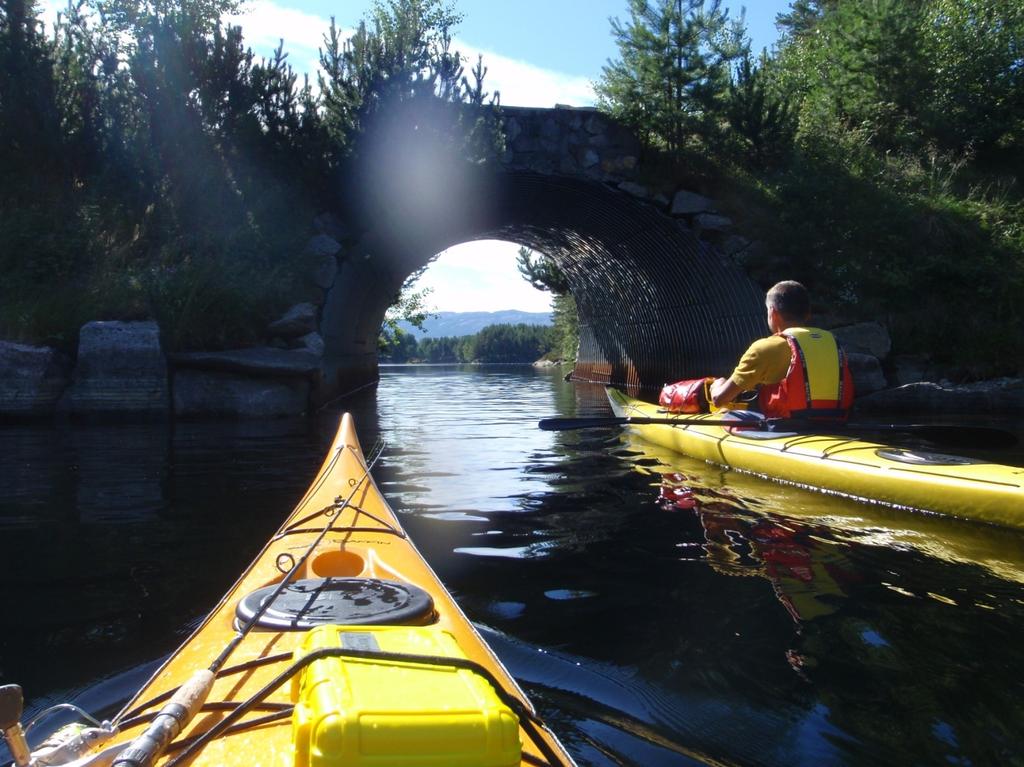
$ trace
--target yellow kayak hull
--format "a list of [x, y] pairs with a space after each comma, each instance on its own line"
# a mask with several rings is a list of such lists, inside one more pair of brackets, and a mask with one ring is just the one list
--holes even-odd
[[[236, 606], [250, 593], [282, 581], [284, 572], [314, 543], [330, 516], [317, 512], [355, 494], [295, 578], [373, 578], [412, 584], [424, 590], [433, 598], [433, 615], [427, 623], [451, 634], [467, 658], [488, 670], [507, 693], [520, 701], [528, 711], [534, 711], [527, 698], [451, 597], [404, 531], [365, 468], [365, 462], [350, 415], [344, 415], [331, 449], [309, 490], [272, 539], [189, 639], [172, 655], [122, 711], [119, 719], [143, 718], [161, 707], [152, 700], [183, 683], [196, 671], [208, 667], [236, 634]], [[295, 763], [291, 719], [285, 719], [213, 738], [190, 764], [196, 765], [272, 765], [282, 767]], [[222, 719], [227, 705], [245, 700], [285, 669], [289, 659], [218, 677], [205, 707], [178, 739], [200, 735]], [[249, 633], [226, 662], [226, 670], [256, 659], [293, 653], [308, 632], [258, 629]], [[565, 766], [574, 762], [550, 731], [542, 728], [520, 729], [522, 764], [550, 763], [544, 752], [556, 754]], [[267, 699], [268, 704], [290, 704], [290, 685], [285, 684]], [[144, 724], [126, 728], [116, 742], [127, 742], [144, 730]], [[249, 718], [266, 715], [266, 708], [252, 713]], [[160, 763], [175, 757], [172, 750]]]
[[[1024, 468], [983, 462], [965, 462], [955, 457], [904, 451], [879, 443], [826, 434], [771, 434], [715, 425], [700, 425], [699, 420], [721, 420], [722, 414], [678, 416], [689, 423], [676, 425], [629, 425], [629, 429], [655, 445], [705, 461], [776, 480], [877, 503], [955, 516], [1009, 527], [1024, 528]], [[610, 387], [606, 392], [616, 416], [672, 417], [656, 405], [638, 400]]]

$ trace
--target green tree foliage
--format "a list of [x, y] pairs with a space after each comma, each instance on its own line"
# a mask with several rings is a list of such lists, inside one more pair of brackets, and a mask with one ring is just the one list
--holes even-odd
[[239, 6], [237, 0], [74, 0], [47, 34], [30, 0], [0, 0], [0, 272], [0, 336], [72, 344], [75, 330], [87, 319], [151, 317], [160, 320], [165, 342], [172, 347], [214, 347], [260, 340], [267, 321], [288, 303], [305, 297], [309, 267], [302, 245], [317, 204], [332, 203], [338, 177], [364, 130], [396, 100], [426, 113], [439, 104], [437, 130], [451, 145], [491, 148], [494, 127], [472, 115], [463, 120], [461, 106], [487, 100], [482, 61], [467, 77], [450, 35], [459, 17], [437, 0], [395, 0], [378, 4], [352, 41], [341, 43], [332, 28], [324, 56], [327, 74], [317, 90], [293, 71], [281, 46], [267, 59], [258, 59], [244, 43], [241, 29], [223, 20]]
[[552, 348], [553, 340], [552, 327], [521, 324], [511, 325], [503, 324], [487, 326], [469, 340], [462, 352], [466, 361], [489, 363], [514, 363], [531, 362], [541, 358]]
[[361, 21], [354, 35], [344, 43], [332, 19], [321, 54], [321, 65], [326, 75], [320, 75], [320, 88], [323, 93], [328, 122], [335, 127], [334, 139], [343, 141], [351, 136], [362, 121], [395, 102], [439, 96], [449, 101], [457, 98], [462, 69], [459, 57], [450, 50], [451, 30], [461, 18], [438, 0], [390, 0], [386, 3], [378, 2], [373, 8], [370, 21]]
[[[343, 41], [333, 19], [320, 52], [319, 88], [322, 94], [324, 122], [335, 145], [347, 147], [361, 130], [386, 130], [394, 131], [396, 123], [411, 133], [407, 137], [392, 136], [393, 143], [415, 138], [422, 142], [425, 129], [442, 138], [442, 143], [456, 142], [460, 150], [485, 157], [495, 149], [494, 123], [452, 106], [485, 103], [490, 95], [482, 87], [486, 71], [480, 58], [470, 76], [465, 75], [461, 55], [452, 48], [452, 31], [462, 17], [440, 0], [378, 0], [368, 20], [361, 21], [352, 37]], [[489, 103], [496, 104], [499, 96], [494, 94]]]
[[1024, 5], [1014, 0], [934, 0], [928, 4], [921, 28], [921, 51], [926, 61], [930, 62], [927, 119], [929, 134], [942, 149], [957, 151], [971, 150], [996, 165], [1016, 153], [1018, 161], [1024, 141]]
[[579, 325], [578, 312], [575, 300], [570, 292], [562, 295], [557, 295], [552, 299], [554, 335], [554, 345], [553, 354], [556, 359], [567, 361], [574, 361], [577, 357], [579, 345]]
[[774, 90], [768, 74], [769, 61], [766, 53], [762, 54], [759, 65], [753, 65], [749, 52], [745, 52], [730, 83], [725, 112], [731, 128], [730, 137], [737, 152], [747, 159], [754, 168], [762, 170], [778, 164], [789, 156], [792, 147], [797, 125], [796, 115], [790, 99]]
[[568, 293], [570, 288], [567, 278], [551, 257], [541, 254], [535, 254], [529, 249], [525, 247], [520, 247], [517, 256], [517, 268], [520, 273], [534, 288], [560, 295]]
[[378, 340], [378, 348], [386, 356], [395, 361], [404, 361], [415, 355], [416, 345], [416, 338], [400, 327], [400, 323], [404, 321], [421, 330], [425, 322], [432, 314], [427, 307], [427, 300], [433, 289], [428, 287], [416, 290], [415, 286], [425, 270], [425, 267], [411, 274], [404, 282], [398, 295], [386, 312]]
[[571, 293], [568, 279], [552, 258], [542, 254], [535, 254], [527, 247], [520, 247], [517, 257], [517, 267], [521, 275], [536, 289], [551, 292], [553, 296], [552, 305], [554, 316], [554, 343], [552, 352], [557, 359], [566, 360], [575, 360], [579, 344], [579, 327], [577, 307]]
[[465, 347], [469, 342], [469, 336], [464, 337], [452, 337], [424, 338], [419, 340], [417, 352], [417, 357], [420, 361], [430, 363], [456, 363], [466, 361]]
[[554, 350], [557, 338], [553, 327], [522, 324], [498, 324], [485, 327], [477, 334], [459, 337], [425, 338], [417, 341], [413, 335], [399, 330], [396, 341], [381, 353], [386, 361], [396, 363], [405, 362], [514, 364], [531, 363], [549, 354]]
[[60, 133], [61, 121], [56, 106], [56, 86], [53, 75], [50, 47], [42, 32], [42, 25], [37, 16], [37, 10], [31, 0], [1, 0], [0, 5], [0, 173], [6, 189], [11, 181], [28, 182], [28, 188], [22, 186], [21, 193], [32, 192], [37, 182], [52, 183], [54, 174], [60, 174], [62, 163], [66, 158]]
[[1019, 143], [1024, 101], [1024, 10], [1019, 3], [997, 0], [874, 0], [870, 2], [837, 4], [834, 9], [816, 12], [815, 34], [795, 38], [781, 50], [777, 70], [789, 89], [804, 100], [801, 129], [805, 135], [828, 132], [828, 121], [838, 122], [841, 131], [860, 131], [879, 151], [929, 151], [987, 154]]
[[648, 144], [675, 152], [696, 138], [711, 142], [719, 137], [721, 106], [727, 93], [730, 67], [745, 51], [742, 19], [732, 23], [718, 0], [629, 0], [629, 22], [612, 19], [612, 32], [619, 50], [619, 58], [604, 67], [601, 80], [595, 87], [601, 106], [640, 134]]
[[817, 3], [765, 69], [772, 86], [800, 106], [795, 154], [767, 186], [781, 207], [763, 233], [773, 244], [775, 267], [770, 276], [793, 275], [807, 279], [833, 307], [890, 322], [898, 349], [927, 352], [976, 373], [1013, 372], [1024, 352], [1023, 313], [1014, 297], [1024, 291], [1024, 211], [1017, 179], [1024, 166], [1022, 133], [1024, 78], [1024, 11], [1018, 3], [989, 0], [874, 0], [860, 3]]
[[[763, 247], [744, 256], [751, 275], [766, 284], [793, 277], [809, 283], [823, 308], [857, 318], [887, 321], [898, 352], [925, 352], [969, 375], [1015, 372], [1024, 358], [1024, 307], [1024, 202], [1019, 184], [1024, 162], [1024, 7], [1013, 0], [796, 0], [776, 21], [784, 36], [769, 55], [719, 60], [732, 65], [729, 87], [707, 87], [716, 98], [697, 97], [678, 109], [670, 97], [701, 81], [709, 68], [698, 56], [683, 55], [672, 33], [695, 4], [635, 1], [630, 4], [630, 23], [611, 23], [621, 58], [609, 65], [599, 89], [601, 106], [647, 136], [652, 144], [672, 151], [660, 163], [675, 184], [690, 184], [696, 174], [723, 199], [737, 202], [737, 217]], [[667, 64], [678, 61], [682, 75]]]
[[813, 31], [823, 17], [827, 10], [835, 8], [840, 0], [793, 0], [788, 11], [777, 14], [776, 19], [776, 26], [783, 34], [791, 38], [806, 35]]

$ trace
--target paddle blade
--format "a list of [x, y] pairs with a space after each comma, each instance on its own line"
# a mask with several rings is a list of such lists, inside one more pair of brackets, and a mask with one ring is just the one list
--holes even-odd
[[552, 431], [560, 431], [580, 429], [610, 427], [624, 424], [628, 422], [628, 418], [606, 417], [591, 417], [589, 418], [547, 418], [539, 421], [538, 426], [541, 430]]

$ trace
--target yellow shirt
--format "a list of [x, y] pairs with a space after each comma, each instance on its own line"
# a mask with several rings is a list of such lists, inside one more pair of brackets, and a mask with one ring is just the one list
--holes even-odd
[[778, 334], [755, 341], [746, 351], [729, 378], [742, 391], [750, 390], [759, 385], [779, 383], [786, 376], [791, 360], [791, 349], [785, 337]]

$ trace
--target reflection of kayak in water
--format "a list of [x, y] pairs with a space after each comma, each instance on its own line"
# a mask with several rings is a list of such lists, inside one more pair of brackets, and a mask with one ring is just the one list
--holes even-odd
[[867, 504], [842, 497], [817, 493], [779, 483], [767, 483], [747, 474], [721, 469], [653, 444], [630, 432], [622, 432], [622, 441], [636, 457], [637, 469], [662, 475], [680, 472], [692, 480], [691, 494], [683, 502], [707, 509], [729, 509], [733, 515], [741, 511], [746, 520], [769, 516], [778, 524], [819, 525], [827, 529], [830, 541], [879, 546], [891, 549], [915, 550], [941, 561], [980, 566], [1002, 579], [1024, 583], [1024, 534], [937, 515], [912, 514], [877, 504]]
[[[884, 504], [948, 514], [1013, 527], [1024, 527], [1024, 469], [970, 459], [891, 447], [848, 437], [823, 434], [780, 433], [692, 423], [703, 419], [721, 421], [722, 412], [708, 415], [685, 416], [687, 425], [646, 424], [628, 427], [648, 441], [678, 453], [772, 479]], [[610, 387], [606, 392], [616, 416], [671, 417], [655, 405], [638, 400]]]
[[687, 477], [678, 471], [663, 475], [659, 494], [664, 506], [695, 513], [703, 529], [705, 559], [715, 571], [732, 576], [761, 576], [771, 583], [777, 597], [794, 621], [809, 620], [834, 612], [839, 599], [846, 596], [842, 584], [859, 579], [855, 572], [844, 565], [843, 559], [834, 549], [815, 539], [816, 534], [828, 534], [827, 529], [819, 525], [794, 524], [765, 515], [748, 515], [734, 502], [698, 498]]

